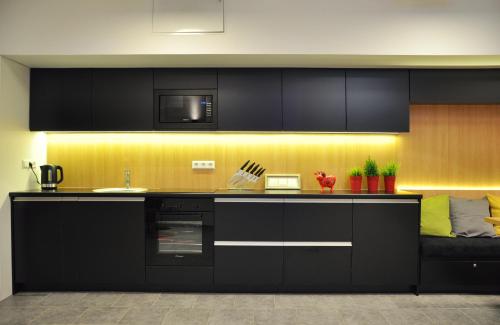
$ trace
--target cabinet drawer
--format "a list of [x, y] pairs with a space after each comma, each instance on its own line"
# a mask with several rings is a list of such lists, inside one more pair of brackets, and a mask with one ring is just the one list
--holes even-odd
[[284, 241], [351, 241], [352, 237], [352, 203], [324, 203], [330, 201], [325, 199], [317, 200], [295, 200], [291, 199], [285, 201], [284, 214]]
[[175, 290], [202, 290], [211, 289], [213, 286], [213, 267], [177, 266], [161, 267], [151, 266], [146, 268], [146, 282], [150, 285], [164, 289]]
[[283, 216], [283, 204], [277, 203], [271, 200], [262, 199], [261, 202], [216, 202], [215, 207], [215, 240], [220, 241], [283, 241], [283, 236], [282, 224]]
[[245, 246], [231, 247], [215, 247], [215, 254], [214, 278], [216, 289], [221, 289], [230, 288], [248, 290], [260, 290], [267, 291], [276, 290], [281, 286], [282, 280], [283, 258], [283, 247], [243, 247]]
[[423, 261], [421, 273], [421, 282], [424, 287], [431, 286], [438, 286], [440, 287], [458, 285], [500, 285], [500, 262], [496, 261]]
[[284, 285], [286, 289], [295, 289], [299, 290], [318, 289], [325, 290], [332, 289], [336, 286], [349, 285], [351, 281], [351, 247], [284, 247]]

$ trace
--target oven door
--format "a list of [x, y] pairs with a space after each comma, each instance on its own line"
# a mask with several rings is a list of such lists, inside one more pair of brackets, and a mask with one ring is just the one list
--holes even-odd
[[149, 233], [147, 237], [148, 243], [148, 265], [158, 266], [177, 265], [213, 265], [213, 221], [213, 217], [212, 213], [202, 212], [197, 213], [170, 213], [166, 214], [158, 213], [148, 222]]

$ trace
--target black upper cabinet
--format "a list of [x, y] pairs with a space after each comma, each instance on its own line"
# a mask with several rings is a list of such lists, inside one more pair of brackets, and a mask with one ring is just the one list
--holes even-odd
[[500, 69], [482, 70], [473, 70], [414, 70], [410, 71], [410, 85], [411, 103], [418, 104], [496, 104], [500, 103]]
[[93, 102], [94, 128], [96, 130], [110, 131], [117, 130], [136, 130], [140, 131], [153, 130], [153, 69], [95, 69], [93, 72]]
[[35, 131], [67, 131], [90, 130], [92, 127], [92, 115], [91, 104], [92, 82], [91, 70], [87, 69], [32, 69], [30, 83], [30, 130]]
[[284, 129], [288, 131], [332, 131], [337, 132], [346, 131], [345, 81], [345, 70], [321, 69], [287, 69], [283, 71], [283, 121]]
[[157, 89], [217, 89], [217, 73], [216, 69], [186, 69], [181, 68], [177, 69], [154, 69], [154, 88]]
[[274, 131], [283, 129], [281, 93], [281, 71], [277, 69], [220, 69], [218, 75], [218, 112], [219, 118], [218, 125], [220, 130], [249, 131]]
[[352, 265], [352, 282], [356, 285], [405, 285], [410, 286], [418, 283], [419, 236], [420, 212], [418, 201], [414, 203], [408, 203], [386, 200], [387, 203], [355, 203], [353, 207], [353, 242]]
[[374, 69], [370, 70], [346, 70], [346, 93], [347, 115], [347, 131], [352, 132], [409, 132], [409, 74], [408, 70], [383, 70]]

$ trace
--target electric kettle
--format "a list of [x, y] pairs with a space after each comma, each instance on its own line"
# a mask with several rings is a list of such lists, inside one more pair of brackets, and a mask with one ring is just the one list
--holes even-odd
[[[41, 173], [41, 182], [40, 182], [42, 190], [56, 190], [58, 185], [63, 181], [63, 170], [61, 166], [53, 165], [40, 165]], [[59, 176], [57, 171], [60, 171]]]

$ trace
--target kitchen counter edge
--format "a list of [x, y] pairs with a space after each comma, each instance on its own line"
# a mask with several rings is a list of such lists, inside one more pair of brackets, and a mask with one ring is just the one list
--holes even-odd
[[383, 192], [371, 193], [364, 191], [360, 193], [353, 193], [348, 190], [339, 190], [332, 193], [319, 193], [319, 191], [308, 190], [298, 191], [279, 191], [275, 190], [271, 191], [258, 190], [246, 191], [221, 190], [193, 192], [164, 190], [151, 190], [146, 192], [132, 193], [115, 192], [109, 193], [98, 193], [94, 192], [90, 189], [63, 189], [58, 191], [48, 192], [50, 191], [33, 190], [10, 192], [9, 194], [10, 198], [21, 197], [69, 197], [73, 196], [80, 197], [156, 197], [160, 196], [183, 197], [188, 197], [193, 196], [197, 197], [232, 198], [300, 198], [323, 199], [346, 198], [369, 199], [421, 199], [422, 195], [417, 193], [402, 191], [391, 194]]

